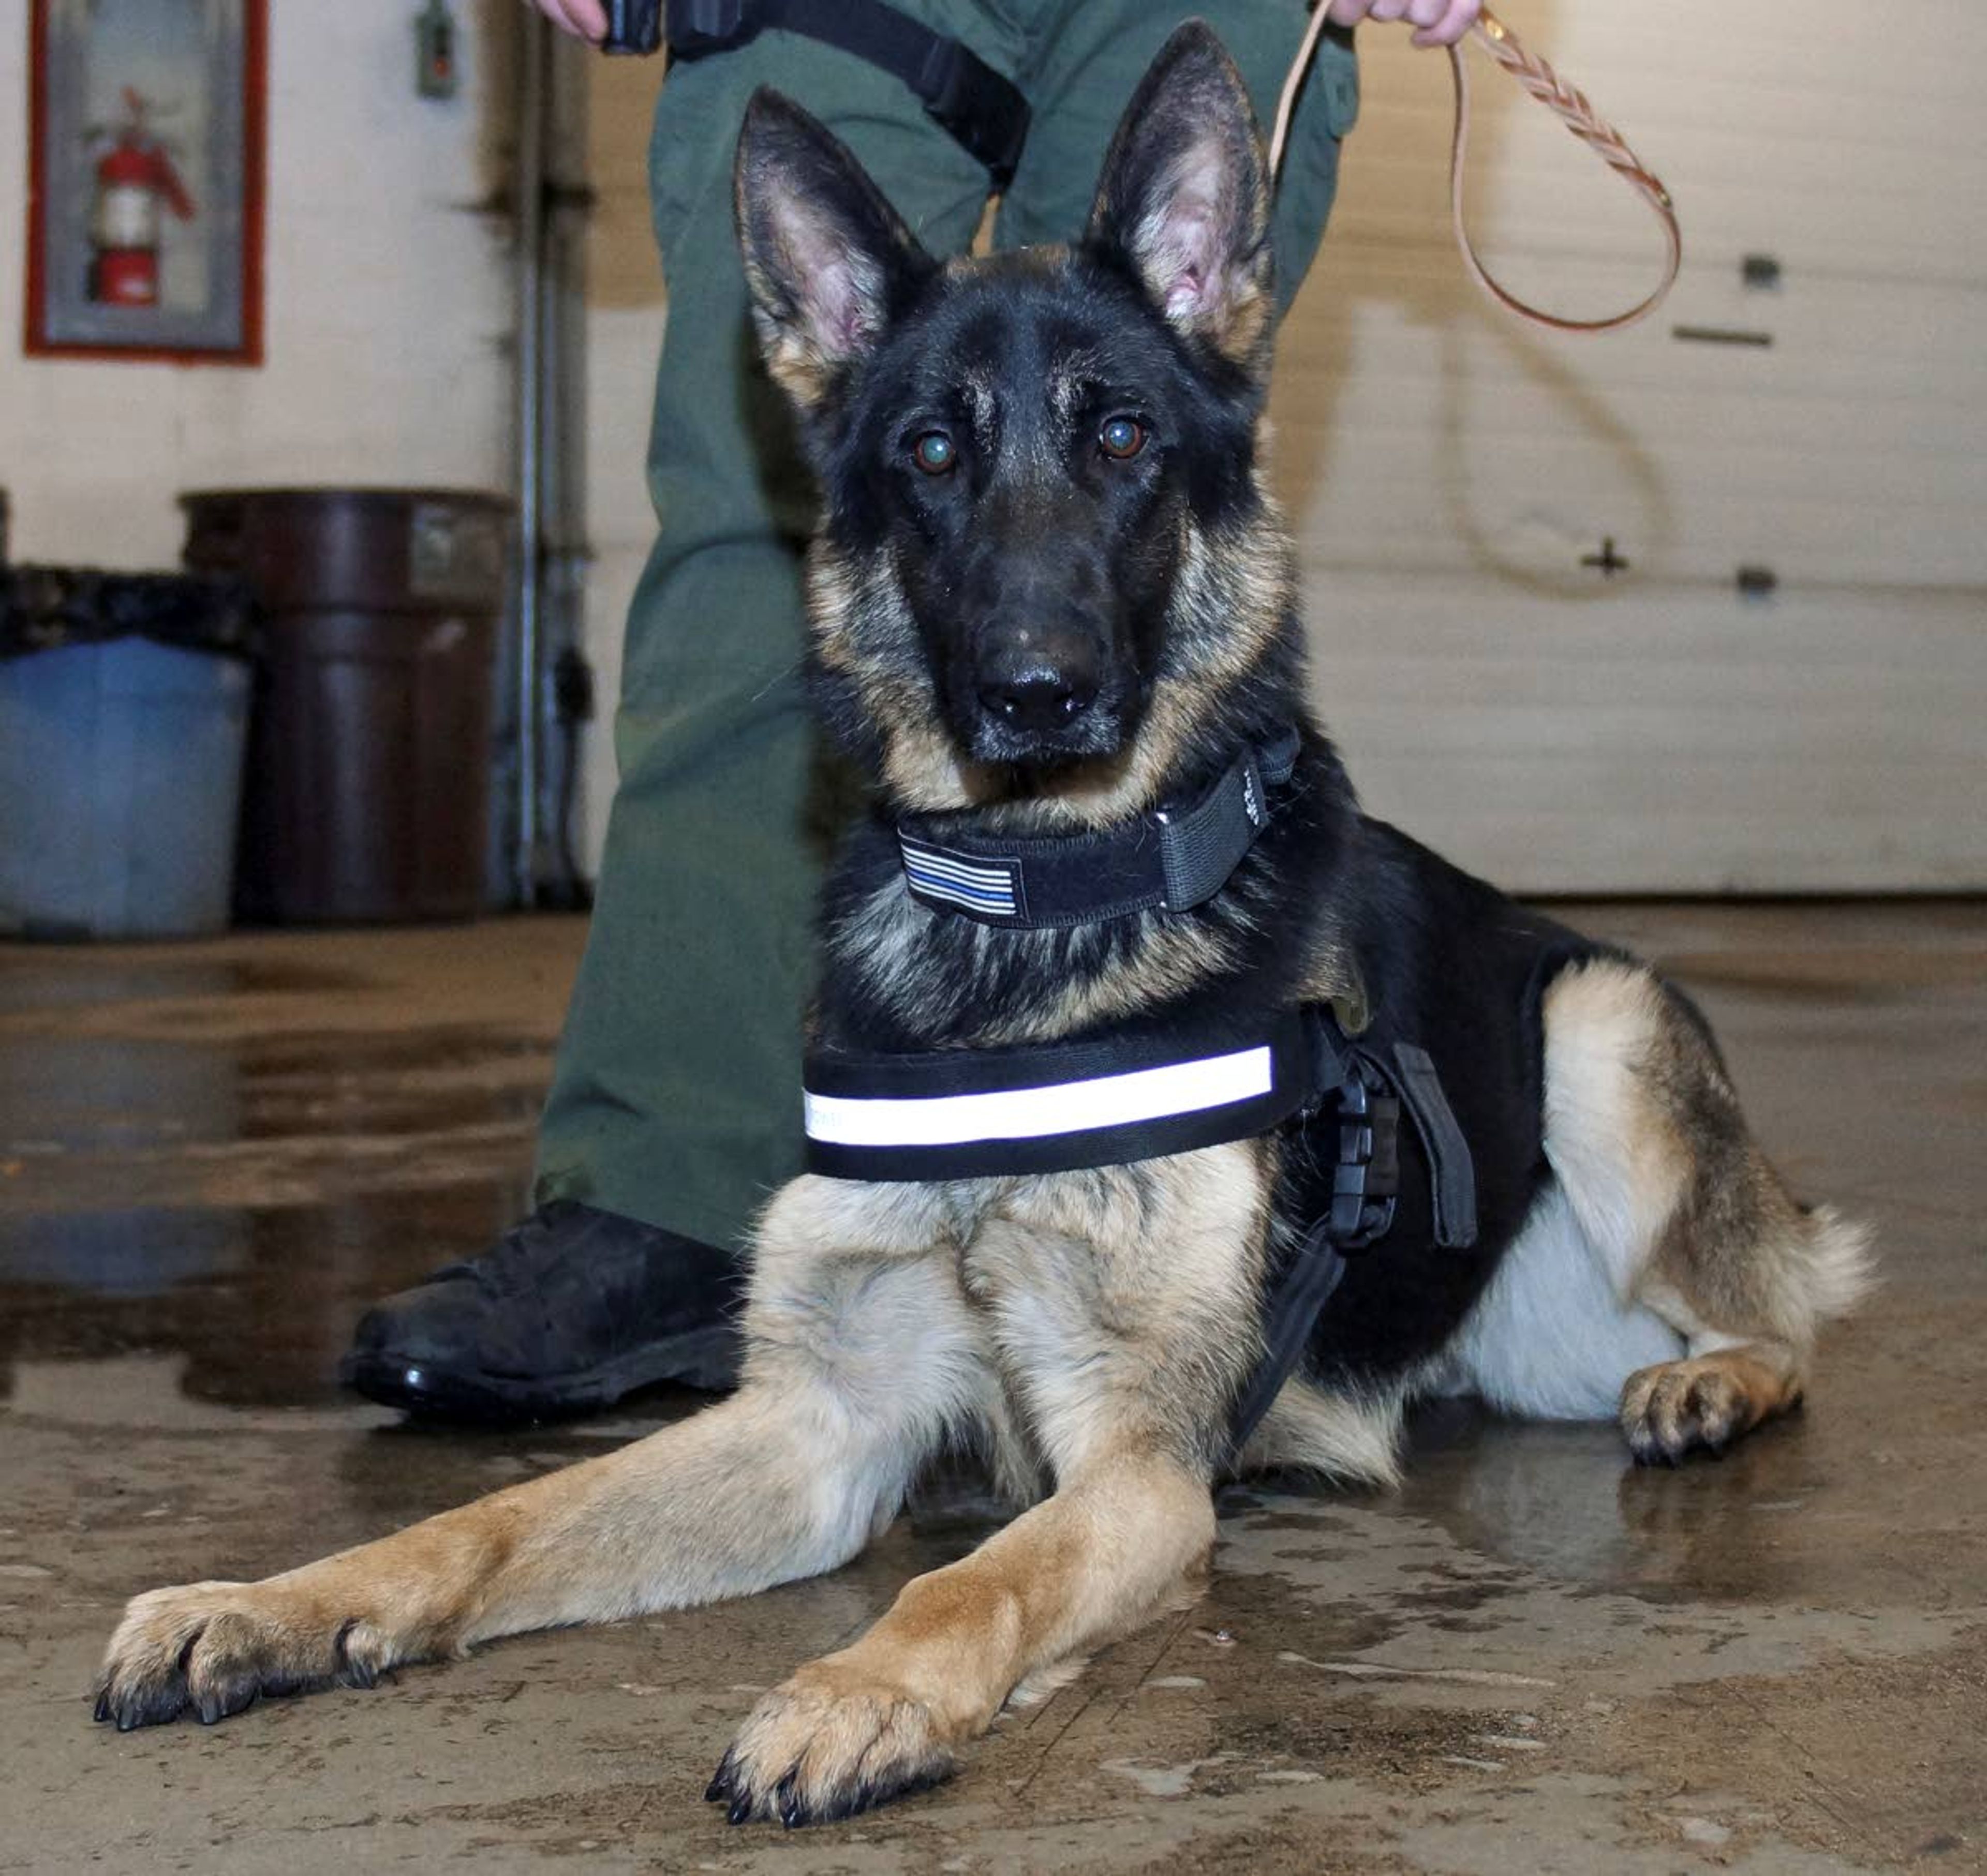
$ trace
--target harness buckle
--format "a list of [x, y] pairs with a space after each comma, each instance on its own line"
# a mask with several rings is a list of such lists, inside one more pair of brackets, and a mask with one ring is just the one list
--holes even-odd
[[1355, 1054], [1347, 1078], [1338, 1092], [1338, 1155], [1334, 1173], [1327, 1234], [1334, 1247], [1344, 1253], [1367, 1248], [1388, 1232], [1394, 1220], [1399, 1185], [1398, 1132], [1402, 1102], [1384, 1090], [1387, 1085], [1372, 1064]]

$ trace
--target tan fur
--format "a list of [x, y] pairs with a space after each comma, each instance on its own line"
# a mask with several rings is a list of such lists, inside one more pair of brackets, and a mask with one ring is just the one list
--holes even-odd
[[[1268, 1194], [1265, 1149], [1246, 1142], [1142, 1167], [952, 1186], [868, 1186], [806, 1177], [784, 1190], [764, 1219], [747, 1314], [745, 1383], [737, 1396], [643, 1442], [261, 1584], [202, 1584], [143, 1596], [133, 1602], [106, 1655], [105, 1699], [119, 1715], [158, 1716], [177, 1702], [216, 1717], [269, 1690], [355, 1679], [521, 1629], [615, 1618], [748, 1592], [842, 1562], [894, 1515], [917, 1467], [950, 1439], [977, 1438], [1017, 1486], [1047, 1473], [1058, 1490], [966, 1561], [911, 1585], [870, 1637], [767, 1697], [733, 1752], [736, 1795], [767, 1815], [800, 1794], [811, 1808], [859, 1775], [893, 1787], [934, 1772], [1025, 1678], [1052, 1672], [1188, 1592], [1203, 1568], [1213, 1535], [1208, 1431], [1254, 1358], [1253, 1308]], [[799, 1762], [799, 1783], [780, 1796], [780, 1780]]]
[[1651, 1366], [1632, 1375], [1624, 1386], [1621, 1415], [1624, 1433], [1634, 1447], [1673, 1459], [1698, 1445], [1717, 1451], [1766, 1419], [1799, 1405], [1803, 1389], [1800, 1359], [1783, 1341], [1748, 1344], [1682, 1361]]
[[1672, 992], [1645, 968], [1604, 960], [1564, 972], [1545, 998], [1547, 1151], [1568, 1202], [1622, 1302], [1649, 1311], [1682, 1338], [1686, 1359], [1642, 1368], [1623, 1385], [1621, 1422], [1638, 1456], [1675, 1459], [1695, 1444], [1715, 1447], [1799, 1402], [1820, 1326], [1854, 1307], [1871, 1283], [1867, 1233], [1827, 1208], [1806, 1209], [1794, 1200], [1746, 1128], [1735, 1092], [1709, 1042]]
[[1215, 1522], [1206, 1478], [1135, 1443], [1120, 1453], [1105, 1453], [1049, 1500], [1026, 1513], [967, 1558], [909, 1584], [885, 1618], [852, 1648], [803, 1668], [754, 1709], [728, 1756], [731, 1788], [770, 1814], [784, 1809], [789, 1768], [799, 1768], [790, 1793], [812, 1814], [866, 1779], [898, 1787], [948, 1770], [953, 1748], [983, 1731], [1018, 1684], [1139, 1626], [1196, 1585], [1213, 1547]]
[[1301, 1382], [1287, 1385], [1241, 1456], [1236, 1469], [1241, 1473], [1274, 1468], [1309, 1471], [1334, 1484], [1391, 1486], [1401, 1482], [1399, 1443], [1406, 1395], [1401, 1389], [1371, 1395], [1327, 1392]]

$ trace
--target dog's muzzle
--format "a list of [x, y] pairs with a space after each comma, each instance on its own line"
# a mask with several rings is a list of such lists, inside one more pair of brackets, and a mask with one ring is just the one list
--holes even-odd
[[1125, 687], [1104, 646], [1073, 632], [1021, 631], [1004, 635], [978, 649], [971, 677], [971, 754], [981, 761], [1012, 764], [1058, 761], [1114, 754], [1122, 741], [1125, 725], [1122, 693]]

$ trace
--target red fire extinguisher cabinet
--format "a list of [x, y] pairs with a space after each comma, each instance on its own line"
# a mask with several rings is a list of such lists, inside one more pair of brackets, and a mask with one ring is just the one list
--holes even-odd
[[483, 907], [487, 880], [494, 664], [514, 511], [505, 497], [473, 491], [259, 488], [191, 493], [180, 498], [189, 520], [184, 562], [190, 570], [238, 574], [262, 606], [267, 648], [251, 714], [236, 888], [238, 914], [247, 921], [309, 923], [470, 919]]

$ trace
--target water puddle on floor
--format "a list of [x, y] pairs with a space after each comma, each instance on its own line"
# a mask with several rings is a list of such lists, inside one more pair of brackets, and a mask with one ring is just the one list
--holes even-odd
[[170, 1276], [224, 1268], [247, 1230], [244, 1214], [307, 1210], [319, 1203], [349, 1216], [393, 1192], [484, 1184], [509, 1189], [527, 1165], [552, 1061], [546, 1041], [504, 1028], [457, 1025], [426, 1030], [262, 1034], [210, 1042], [113, 1035], [0, 1034], [0, 1257], [39, 1273], [73, 1247], [86, 1283], [127, 1290], [142, 1281], [147, 1259]]
[[549, 1046], [538, 1038], [471, 1027], [403, 1033], [367, 1031], [250, 1037], [220, 1044], [113, 1036], [0, 1038], [0, 1159], [49, 1157], [59, 1152], [103, 1152], [337, 1135], [394, 1137], [444, 1132], [451, 1128], [535, 1122], [549, 1068]]
[[388, 1192], [315, 1205], [260, 1208], [147, 1206], [0, 1215], [0, 1396], [8, 1392], [14, 1361], [96, 1361], [135, 1353], [174, 1358], [183, 1363], [177, 1386], [189, 1398], [223, 1406], [320, 1406], [341, 1400], [335, 1372], [356, 1318], [373, 1301], [454, 1259], [479, 1253], [521, 1216], [528, 1200], [522, 1177], [503, 1183]]
[[0, 958], [0, 1016], [25, 1012], [127, 1002], [336, 992], [365, 987], [369, 980], [355, 973], [273, 959], [188, 959], [119, 957], [114, 950], [96, 946], [88, 950]]

